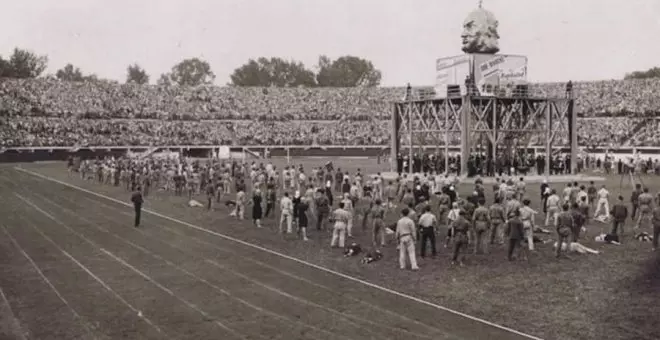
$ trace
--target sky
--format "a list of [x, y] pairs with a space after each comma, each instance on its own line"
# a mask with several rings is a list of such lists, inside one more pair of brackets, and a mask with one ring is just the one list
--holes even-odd
[[[70, 62], [86, 73], [93, 73], [102, 78], [124, 81], [128, 64], [137, 63], [147, 70], [153, 83], [176, 63], [186, 58], [197, 57], [208, 60], [216, 76], [216, 84], [225, 86], [232, 71], [250, 59], [264, 56], [298, 60], [313, 69], [322, 53], [334, 59], [343, 55], [355, 55], [372, 61], [382, 72], [382, 86], [433, 85], [435, 78], [435, 62], [436, 58], [460, 55], [462, 23], [468, 13], [479, 6], [476, 0], [105, 0], [22, 0], [5, 2], [0, 23], [0, 55], [7, 57], [16, 46], [49, 56], [48, 73], [52, 74]], [[631, 71], [660, 66], [660, 0], [483, 0], [483, 7], [493, 12], [499, 21], [500, 37], [500, 53], [526, 55], [528, 59], [528, 80], [538, 82], [616, 79]]]

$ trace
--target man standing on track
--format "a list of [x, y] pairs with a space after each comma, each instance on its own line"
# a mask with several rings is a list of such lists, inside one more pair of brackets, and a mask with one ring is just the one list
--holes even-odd
[[635, 220], [635, 216], [636, 218], [637, 216], [639, 205], [639, 197], [642, 193], [642, 189], [641, 184], [636, 184], [635, 186], [635, 190], [631, 193], [631, 197], [630, 199], [632, 206], [632, 211], [631, 216], [630, 216], [632, 220]]
[[604, 184], [601, 189], [597, 192], [598, 201], [596, 209], [593, 216], [595, 220], [597, 218], [600, 216], [601, 212], [604, 212], [605, 216], [609, 216], [610, 211], [609, 202], [609, 192], [606, 188]]
[[590, 184], [588, 188], [587, 187], [588, 202], [592, 209], [596, 208], [597, 199], [596, 201], [597, 195], [597, 189], [596, 189], [594, 181], [590, 181]]
[[383, 248], [385, 245], [385, 226], [384, 222], [385, 213], [385, 209], [381, 200], [377, 198], [374, 205], [370, 210], [370, 214], [372, 219], [372, 224], [373, 244], [374, 248], [378, 248], [378, 245]]
[[458, 219], [452, 222], [453, 238], [454, 243], [452, 255], [452, 265], [458, 264], [463, 266], [462, 258], [459, 259], [462, 249], [467, 247], [470, 242], [470, 234], [471, 224], [466, 218], [467, 213], [463, 210], [460, 210], [459, 214]]
[[494, 202], [489, 209], [489, 215], [491, 224], [490, 245], [493, 245], [496, 241], [500, 244], [504, 243], [504, 235], [503, 230], [504, 224], [507, 219], [506, 217], [505, 210], [502, 206], [500, 197], [497, 197]]
[[350, 213], [344, 209], [344, 202], [339, 202], [339, 208], [334, 211], [331, 219], [334, 224], [332, 237], [331, 240], [331, 248], [338, 247], [343, 248], [345, 244], [346, 235], [346, 231], [348, 222], [351, 217]]
[[[326, 222], [329, 216], [331, 204], [323, 188], [317, 190], [315, 201], [316, 209], [316, 228], [318, 231], [325, 230]], [[327, 190], [332, 190], [328, 185]]]
[[534, 251], [534, 241], [533, 243], [534, 235], [534, 217], [536, 213], [533, 209], [529, 206], [531, 202], [529, 199], [523, 199], [523, 206], [517, 209], [517, 215], [515, 211], [513, 212], [513, 216], [519, 216], [518, 217], [523, 224], [524, 237], [527, 241], [527, 246], [530, 251]]
[[408, 257], [411, 265], [411, 270], [418, 270], [419, 268], [417, 264], [415, 251], [416, 233], [415, 222], [409, 217], [410, 211], [407, 207], [401, 210], [401, 217], [396, 225], [396, 229], [395, 236], [398, 241], [399, 247], [399, 261], [400, 269], [406, 269], [406, 257]]
[[652, 242], [653, 246], [653, 251], [657, 251], [659, 242], [658, 238], [660, 237], [660, 206], [656, 206], [653, 212], [652, 218], [653, 232], [653, 238]]
[[641, 193], [638, 198], [639, 210], [639, 214], [636, 225], [636, 228], [645, 227], [651, 223], [646, 222], [651, 219], [652, 213], [653, 202], [654, 200], [653, 196], [649, 193], [649, 189], [645, 187]]
[[628, 216], [628, 209], [624, 202], [624, 198], [620, 195], [617, 202], [613, 206], [611, 211], [612, 221], [612, 228], [610, 233], [613, 235], [619, 235], [619, 229], [622, 235], [624, 233], [624, 229], [625, 221]]
[[474, 254], [480, 253], [483, 251], [487, 251], [486, 241], [486, 237], [490, 228], [491, 221], [490, 220], [490, 213], [489, 209], [485, 207], [485, 199], [478, 199], [478, 206], [475, 210], [472, 216], [473, 227], [475, 243]]
[[284, 233], [285, 231], [283, 228], [283, 223], [286, 222], [286, 233], [292, 233], [292, 225], [293, 203], [289, 196], [289, 195], [286, 191], [281, 199], [280, 204], [280, 218], [279, 229], [280, 233]]
[[136, 189], [132, 195], [131, 200], [134, 206], [135, 212], [135, 219], [134, 226], [135, 228], [139, 227], [140, 223], [141, 215], [141, 210], [143, 202], [143, 197], [142, 195], [140, 186], [137, 186]]
[[437, 255], [436, 244], [436, 235], [435, 228], [437, 224], [437, 220], [435, 215], [431, 211], [431, 206], [427, 204], [423, 207], [423, 211], [419, 219], [419, 223], [421, 239], [421, 250], [420, 254], [422, 258], [425, 258], [426, 252], [426, 246], [428, 240], [431, 246], [431, 253], [433, 258]]
[[555, 225], [558, 239], [557, 244], [555, 255], [558, 259], [561, 256], [562, 246], [565, 242], [567, 245], [567, 249], [569, 249], [570, 242], [569, 238], [572, 232], [574, 223], [572, 215], [569, 209], [569, 203], [564, 203], [562, 207], [562, 212], [559, 213], [555, 219]]
[[513, 254], [516, 248], [519, 248], [520, 258], [524, 259], [528, 259], [527, 255], [527, 251], [521, 246], [521, 243], [524, 238], [524, 225], [520, 218], [520, 210], [513, 211], [513, 217], [507, 220], [504, 234], [508, 237], [508, 242], [507, 259], [512, 262], [513, 258]]

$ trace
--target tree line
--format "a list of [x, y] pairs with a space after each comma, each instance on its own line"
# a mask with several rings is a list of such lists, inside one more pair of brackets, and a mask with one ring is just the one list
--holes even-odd
[[[248, 87], [355, 87], [359, 86], [372, 87], [380, 85], [382, 74], [369, 60], [354, 56], [342, 56], [334, 60], [322, 54], [319, 58], [314, 70], [307, 68], [302, 62], [275, 57], [250, 59], [244, 64], [235, 69], [230, 76], [229, 86]], [[201, 58], [189, 58], [181, 61], [173, 66], [170, 71], [160, 75], [155, 83], [162, 85], [197, 86], [213, 83], [216, 77], [209, 63]], [[15, 48], [8, 60], [0, 56], [0, 77], [17, 78], [36, 78], [41, 76], [48, 66], [48, 57], [25, 49]], [[62, 81], [70, 81], [75, 82], [99, 80], [95, 74], [86, 74], [79, 68], [70, 63], [47, 77], [54, 77]], [[151, 76], [138, 63], [127, 66], [125, 83], [148, 84]]]

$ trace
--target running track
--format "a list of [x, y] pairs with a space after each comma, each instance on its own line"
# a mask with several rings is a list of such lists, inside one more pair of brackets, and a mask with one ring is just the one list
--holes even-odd
[[208, 228], [167, 217], [165, 212], [143, 211], [143, 227], [136, 229], [131, 227], [133, 212], [128, 204], [31, 173], [8, 168], [0, 168], [0, 304], [0, 338], [15, 339], [283, 339], [446, 339], [465, 340], [532, 339], [536, 338], [373, 285], [221, 234]]

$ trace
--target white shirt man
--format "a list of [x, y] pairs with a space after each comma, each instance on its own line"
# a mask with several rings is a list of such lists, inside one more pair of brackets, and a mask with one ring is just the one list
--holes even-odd
[[546, 228], [550, 226], [550, 222], [553, 222], [556, 218], [557, 214], [561, 211], [561, 206], [560, 208], [561, 202], [560, 197], [553, 191], [551, 191], [551, 195], [547, 198], [546, 205], [547, 211], [544, 225]]
[[292, 186], [292, 175], [290, 170], [286, 168], [285, 168], [282, 173], [283, 181], [283, 189], [286, 190], [287, 188]]
[[594, 213], [594, 218], [598, 217], [600, 214], [602, 209], [604, 209], [603, 213], [607, 216], [609, 216], [610, 209], [609, 204], [609, 192], [604, 185], [603, 185], [601, 189], [597, 192], [597, 197], [598, 201], [596, 210]]
[[343, 210], [344, 210], [348, 213], [349, 219], [345, 222], [347, 223], [346, 230], [348, 234], [349, 237], [352, 237], [353, 220], [353, 216], [354, 208], [352, 202], [352, 201], [349, 196], [349, 194], [344, 194], [344, 196], [341, 202], [342, 204], [343, 202]]
[[400, 269], [406, 269], [406, 257], [408, 257], [411, 265], [411, 270], [418, 270], [419, 268], [417, 264], [415, 252], [416, 233], [415, 224], [408, 216], [409, 212], [408, 208], [404, 208], [402, 212], [402, 216], [397, 223], [395, 235], [399, 244], [399, 259]]
[[307, 181], [307, 177], [305, 173], [301, 170], [298, 176], [298, 181], [297, 185], [298, 190], [303, 190], [306, 185]]
[[582, 198], [588, 199], [588, 195], [586, 191], [581, 189], [580, 190], [577, 195], [577, 203], [582, 202]]
[[287, 225], [286, 233], [292, 233], [292, 227], [293, 205], [293, 201], [289, 198], [288, 193], [285, 193], [280, 202], [281, 216], [279, 225], [279, 229], [282, 234], [284, 232], [283, 228], [283, 224], [286, 220], [286, 227]]
[[236, 205], [233, 211], [230, 215], [231, 216], [236, 217], [241, 220], [245, 219], [244, 218], [245, 208], [245, 193], [241, 190], [236, 193]]
[[332, 219], [334, 222], [332, 239], [331, 240], [331, 247], [339, 247], [343, 248], [345, 244], [346, 232], [348, 222], [351, 218], [350, 213], [344, 209], [344, 202], [339, 202], [339, 208], [334, 211], [332, 215]]

